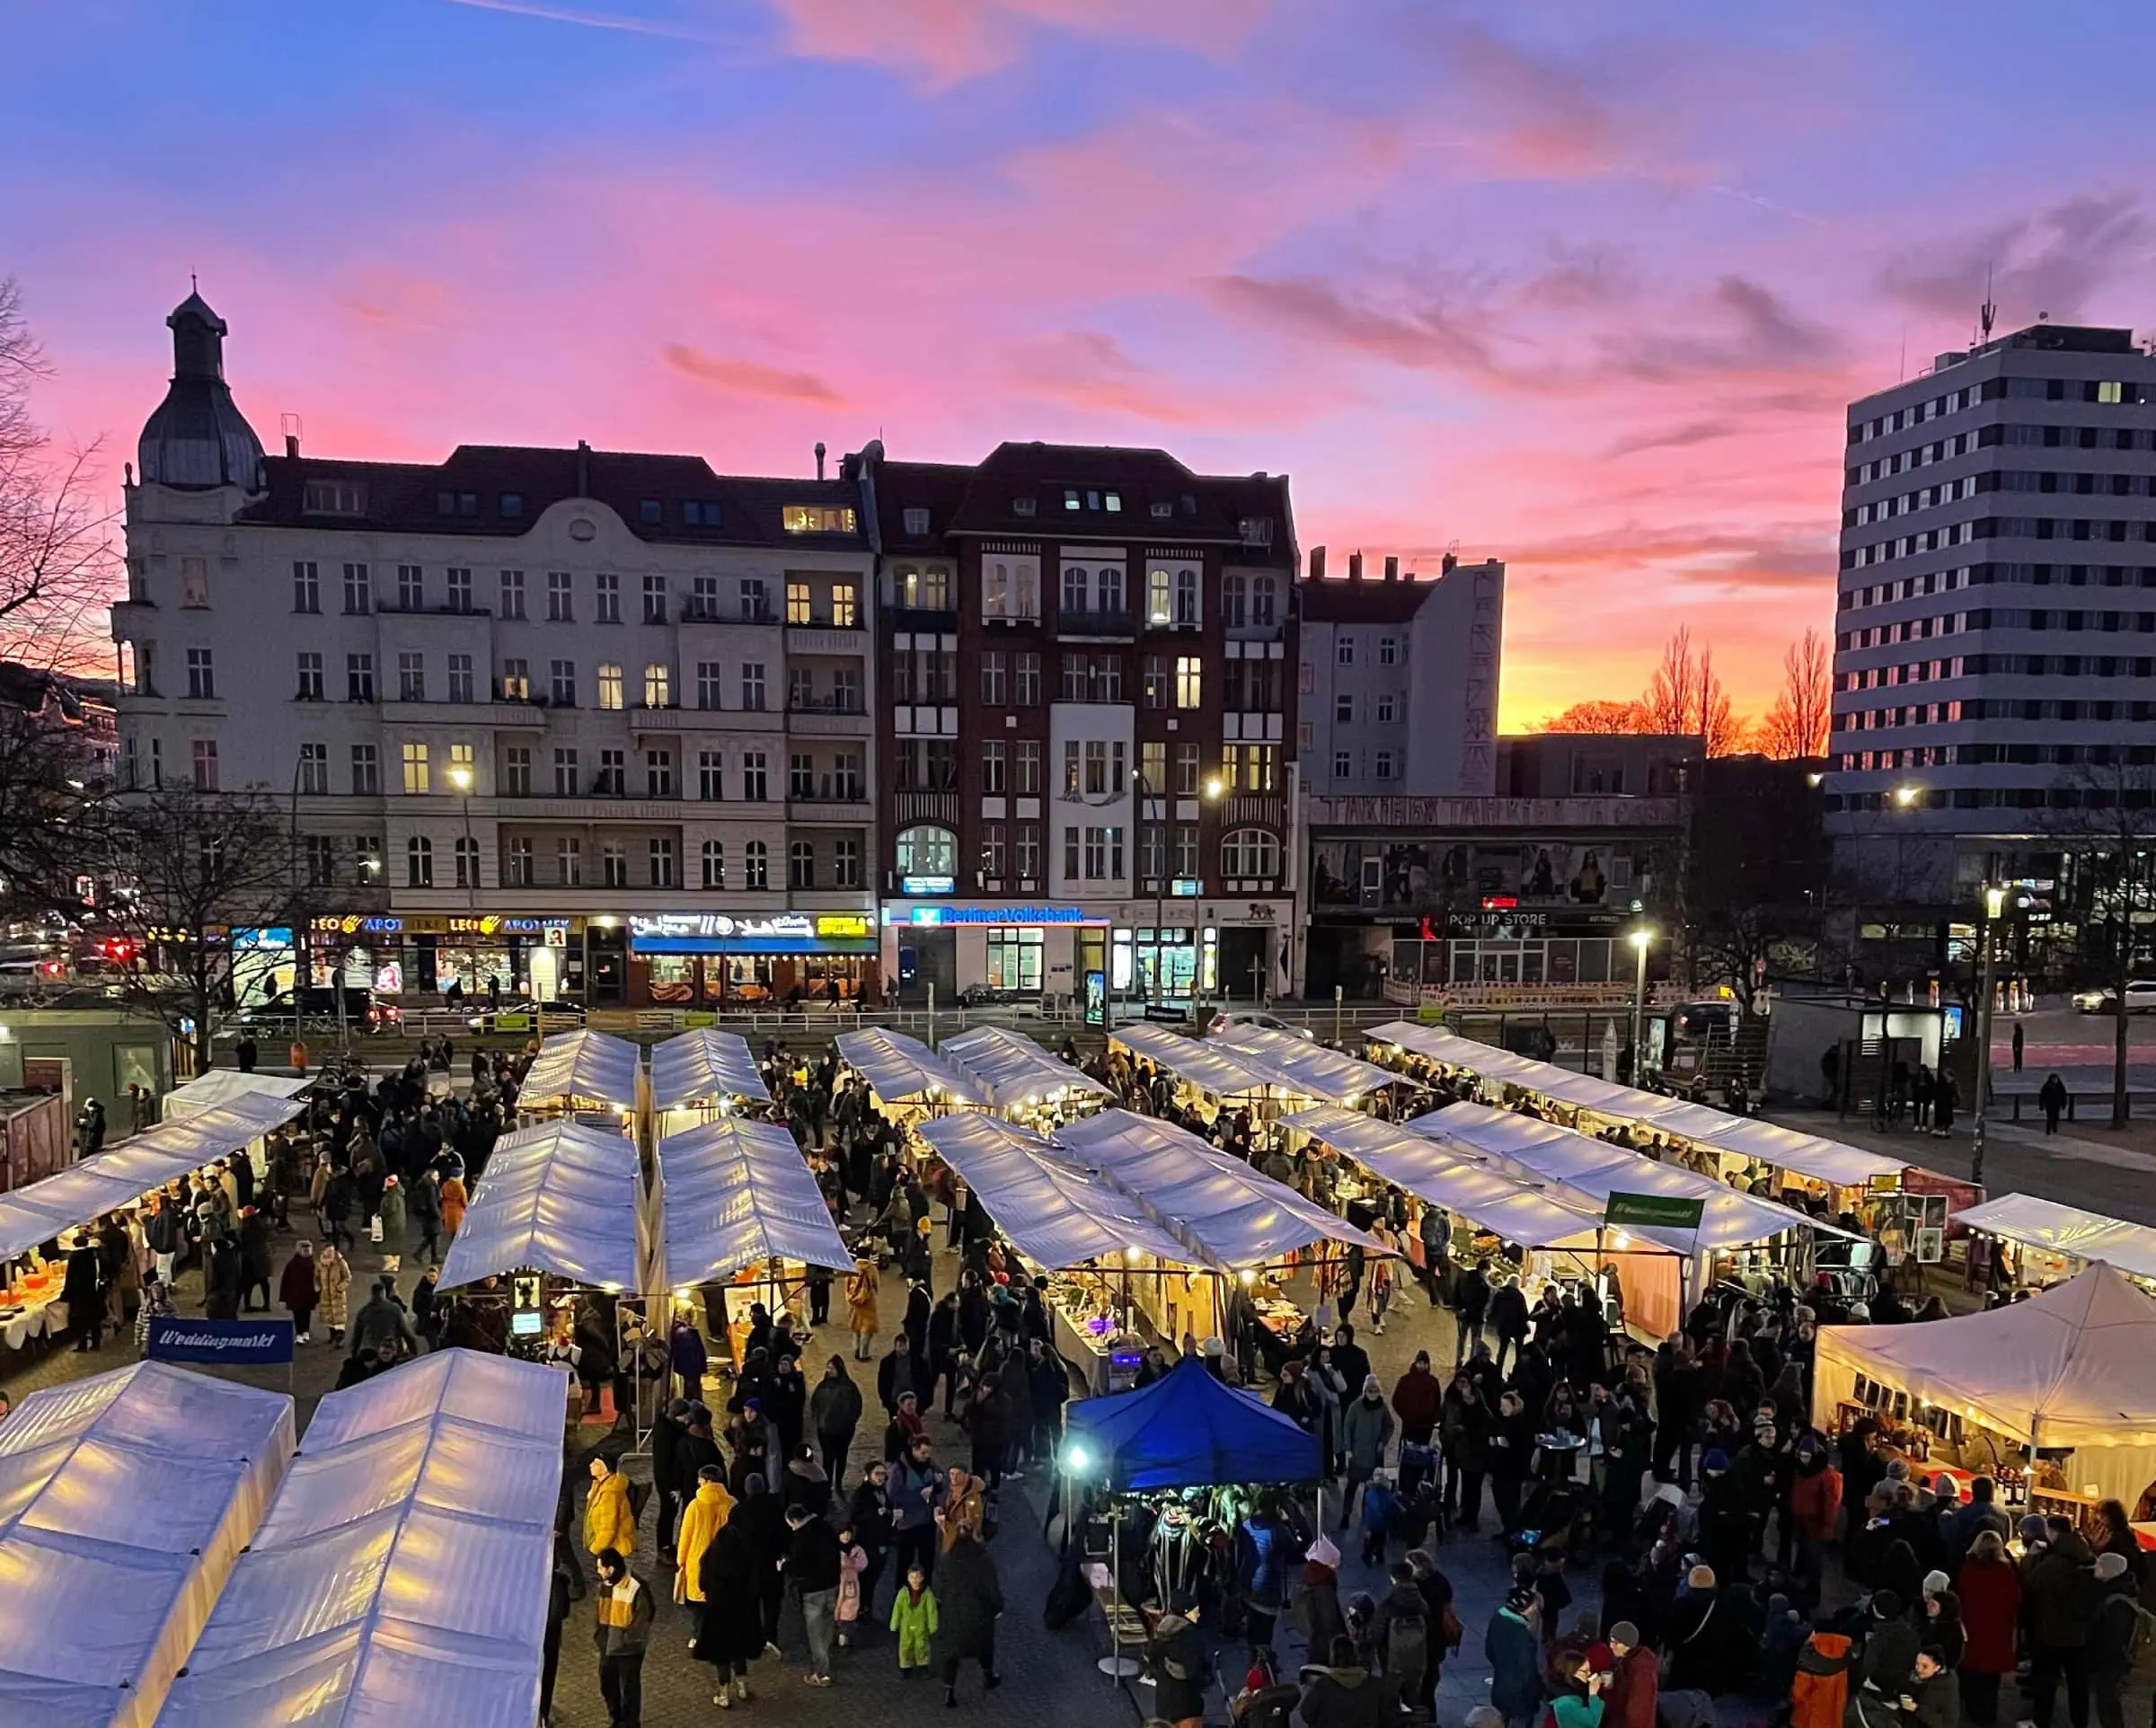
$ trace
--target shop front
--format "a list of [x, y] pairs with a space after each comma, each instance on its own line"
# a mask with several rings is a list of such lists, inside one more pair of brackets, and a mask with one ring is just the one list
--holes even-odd
[[902, 992], [917, 997], [932, 983], [942, 1001], [956, 1001], [968, 990], [984, 990], [1011, 997], [1074, 994], [1080, 988], [1080, 949], [1088, 936], [1099, 937], [1106, 924], [1076, 904], [1010, 901], [953, 901], [913, 896], [885, 901], [881, 909], [881, 962], [886, 975], [897, 977]]
[[781, 912], [769, 914], [672, 913], [632, 916], [626, 921], [630, 945], [629, 992], [633, 1003], [718, 1009], [792, 1001], [853, 1002], [875, 1000], [879, 987], [877, 932], [871, 918], [865, 912]]
[[483, 999], [494, 989], [503, 997], [527, 997], [544, 1001], [579, 999], [584, 990], [586, 918], [476, 912], [463, 914], [332, 914], [316, 917], [310, 927], [312, 977], [318, 985], [337, 982], [393, 996], [459, 992], [469, 1000]]

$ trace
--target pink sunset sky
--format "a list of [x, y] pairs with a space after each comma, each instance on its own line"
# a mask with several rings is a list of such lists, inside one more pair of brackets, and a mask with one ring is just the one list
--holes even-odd
[[1830, 622], [1844, 405], [1967, 341], [1989, 269], [2005, 329], [2036, 319], [2138, 324], [2152, 248], [2139, 79], [2156, 19], [2072, 0], [2033, 13], [2001, 5], [1453, 4], [1433, 0], [382, 0], [350, 9], [76, 2], [16, 18], [0, 81], [0, 273], [16, 276], [53, 367], [36, 408], [66, 439], [103, 438], [110, 485], [170, 368], [164, 317], [193, 274], [230, 325], [229, 377], [265, 442], [292, 413], [316, 453], [434, 460], [459, 442], [571, 443], [702, 454], [723, 470], [792, 473], [876, 436], [902, 458], [974, 461], [1003, 438], [1162, 445], [1199, 470], [1291, 473], [1301, 542], [1432, 569], [1447, 548], [1510, 564], [1503, 722], [1520, 727], [1579, 698], [1633, 694], [1674, 624], [1709, 642], [1744, 711], [1767, 707], [1787, 642]]

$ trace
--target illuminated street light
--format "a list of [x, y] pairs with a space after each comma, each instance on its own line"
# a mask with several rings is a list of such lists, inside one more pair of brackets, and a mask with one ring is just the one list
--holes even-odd
[[1922, 797], [1922, 789], [1913, 785], [1905, 785], [1895, 789], [1893, 796], [1896, 804], [1904, 808], [1915, 805]]

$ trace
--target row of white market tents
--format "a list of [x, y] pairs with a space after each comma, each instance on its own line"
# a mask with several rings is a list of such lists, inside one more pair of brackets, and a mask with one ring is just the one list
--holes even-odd
[[1366, 1035], [1372, 1044], [1402, 1052], [1494, 1085], [1516, 1089], [1566, 1111], [1681, 1140], [1719, 1156], [1745, 1159], [1839, 1187], [1864, 1188], [1883, 1178], [1898, 1183], [1908, 1161], [1655, 1092], [1620, 1084], [1517, 1054], [1432, 1027], [1395, 1020], [1374, 1028]]
[[1222, 1106], [1249, 1106], [1263, 1115], [1315, 1102], [1348, 1106], [1375, 1091], [1403, 1083], [1400, 1074], [1285, 1032], [1247, 1025], [1236, 1026], [1219, 1036], [1197, 1039], [1159, 1025], [1135, 1022], [1112, 1028], [1109, 1042], [1158, 1066]]

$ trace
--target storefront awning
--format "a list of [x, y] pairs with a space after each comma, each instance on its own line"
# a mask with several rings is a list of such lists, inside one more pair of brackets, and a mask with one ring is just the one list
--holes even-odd
[[998, 1229], [1029, 1261], [1050, 1271], [1064, 1271], [1092, 1262], [1111, 1263], [1129, 1248], [1176, 1265], [1205, 1265], [1205, 1259], [1111, 1185], [1056, 1160], [1046, 1139], [977, 1111], [917, 1124], [913, 1132], [939, 1155], [976, 1195]]
[[225, 1158], [300, 1115], [304, 1106], [295, 1100], [252, 1093], [190, 1117], [159, 1124], [113, 1149], [0, 1198], [0, 1261], [16, 1256], [77, 1225], [86, 1223], [214, 1160]]
[[623, 1112], [635, 1109], [641, 1062], [638, 1045], [627, 1040], [587, 1029], [553, 1035], [544, 1040], [518, 1091], [518, 1107], [523, 1110], [572, 1106], [581, 1103], [604, 1105]]
[[227, 1069], [214, 1069], [165, 1095], [158, 1108], [163, 1120], [169, 1122], [194, 1115], [240, 1098], [262, 1097], [278, 1099], [293, 1098], [314, 1083], [314, 1080]]
[[[537, 1715], [562, 1457], [563, 1371], [552, 1366], [457, 1349], [430, 1353], [324, 1399], [251, 1548], [236, 1566], [158, 1721], [163, 1728], [349, 1728], [389, 1722], [457, 1724], [457, 1728], [530, 1728]], [[135, 1507], [146, 1526], [157, 1516]]]
[[1952, 1215], [1952, 1221], [1970, 1229], [2050, 1253], [2091, 1263], [2103, 1262], [2138, 1278], [2156, 1280], [2156, 1230], [2023, 1193], [2003, 1195]]
[[1502, 1173], [1481, 1161], [1451, 1156], [1439, 1142], [1413, 1130], [1328, 1105], [1284, 1118], [1281, 1125], [1300, 1131], [1419, 1198], [1526, 1248], [1592, 1245], [1602, 1216], [1580, 1197], [1571, 1200]]
[[842, 1059], [865, 1078], [877, 1099], [887, 1105], [955, 1106], [962, 1107], [985, 1107], [989, 1102], [985, 1089], [968, 1073], [912, 1037], [880, 1027], [867, 1027], [840, 1035], [835, 1042]]
[[1138, 1022], [1116, 1027], [1108, 1033], [1109, 1042], [1152, 1062], [1215, 1099], [1258, 1099], [1284, 1094], [1296, 1098], [1312, 1098], [1256, 1054], [1228, 1051], [1218, 1040], [1198, 1040], [1160, 1026]]
[[1238, 1270], [1273, 1263], [1321, 1241], [1357, 1244], [1374, 1253], [1389, 1252], [1373, 1239], [1327, 1210], [1180, 1128], [1118, 1108], [1065, 1124], [1058, 1130], [1051, 1155], [1113, 1184], [1194, 1252], [1215, 1265]]
[[1254, 1059], [1282, 1076], [1301, 1094], [1338, 1105], [1349, 1105], [1372, 1092], [1410, 1082], [1400, 1074], [1289, 1033], [1241, 1023], [1231, 1027], [1215, 1041], [1225, 1045], [1238, 1060]]
[[737, 1034], [707, 1027], [688, 1031], [655, 1045], [650, 1053], [650, 1080], [653, 1107], [661, 1112], [702, 1105], [715, 1105], [722, 1098], [768, 1099], [769, 1092], [747, 1041]]
[[444, 1263], [439, 1285], [446, 1290], [528, 1267], [601, 1290], [631, 1291], [640, 1287], [645, 1263], [641, 1174], [636, 1145], [622, 1133], [574, 1123], [554, 1121], [523, 1129], [499, 1139]]
[[832, 1220], [830, 1211], [790, 1130], [776, 1124], [729, 1116], [667, 1136], [658, 1143], [650, 1288], [663, 1290], [729, 1279], [736, 1272], [775, 1257], [844, 1272], [855, 1260]]
[[295, 1449], [291, 1397], [215, 1380], [184, 1369], [147, 1362], [28, 1395], [0, 1429], [0, 1721], [149, 1728], [243, 1550], [254, 1537]]
[[942, 1041], [941, 1054], [975, 1078], [997, 1111], [1065, 1102], [1074, 1094], [1100, 1099], [1111, 1096], [1109, 1089], [1077, 1067], [1063, 1062], [1031, 1039], [1002, 1027], [982, 1026]]
[[1532, 1116], [1471, 1102], [1460, 1102], [1415, 1118], [1407, 1126], [1471, 1155], [1504, 1159], [1524, 1170], [1577, 1190], [1599, 1208], [1613, 1192], [1701, 1200], [1702, 1219], [1698, 1231], [1629, 1225], [1629, 1232], [1679, 1252], [1732, 1248], [1765, 1241], [1801, 1226], [1826, 1234], [1847, 1234], [1796, 1209], [1740, 1193], [1709, 1177]]

